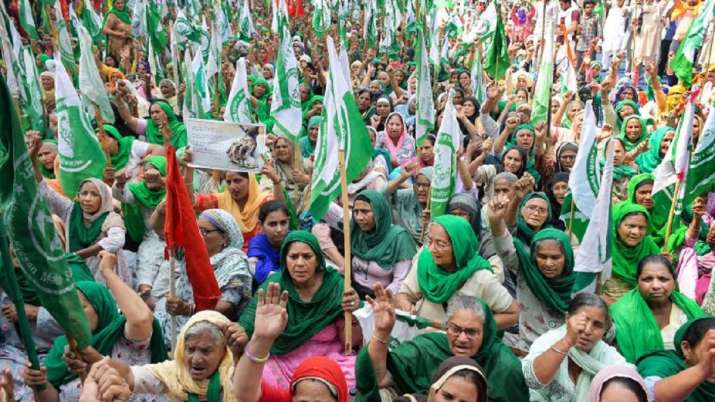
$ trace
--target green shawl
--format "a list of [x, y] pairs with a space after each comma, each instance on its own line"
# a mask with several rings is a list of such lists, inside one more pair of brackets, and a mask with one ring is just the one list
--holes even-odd
[[[131, 192], [134, 197], [136, 202], [132, 204], [122, 203], [124, 219], [127, 231], [132, 239], [138, 242], [142, 241], [146, 231], [146, 228], [142, 208], [153, 210], [164, 198], [166, 191], [165, 187], [154, 191], [147, 187], [145, 181], [132, 183], [127, 185], [127, 189]], [[147, 158], [144, 163], [155, 167], [164, 178], [166, 175], [166, 157], [154, 155]]]
[[[631, 151], [648, 138], [647, 129], [647, 121], [638, 115], [630, 115], [624, 118], [620, 130], [620, 134], [616, 137], [622, 140], [626, 153]], [[640, 123], [641, 131], [640, 136], [636, 140], [632, 142], [626, 135], [628, 122], [633, 119], [637, 119]]]
[[620, 115], [620, 113], [625, 106], [631, 106], [634, 110], [636, 115], [640, 115], [640, 110], [639, 105], [635, 102], [631, 100], [622, 100], [617, 103], [615, 109], [616, 117], [617, 129], [620, 130], [623, 124], [623, 120]]
[[[665, 350], [659, 326], [647, 302], [637, 288], [630, 291], [623, 296], [610, 308], [613, 320], [616, 324], [616, 336], [618, 348], [622, 355], [631, 363], [635, 363], [639, 357], [652, 352]], [[687, 315], [688, 319], [699, 318], [706, 314], [695, 302], [677, 291], [673, 291], [670, 300]]]
[[387, 200], [382, 193], [372, 190], [365, 190], [358, 194], [356, 199], [368, 202], [372, 208], [375, 227], [373, 231], [368, 233], [362, 231], [354, 220], [351, 221], [351, 240], [352, 254], [366, 261], [375, 261], [382, 269], [389, 270], [398, 262], [412, 259], [416, 252], [416, 245], [412, 237], [406, 229], [393, 223], [391, 208]]
[[[177, 149], [187, 146], [187, 132], [184, 124], [179, 121], [172, 108], [166, 101], [160, 100], [152, 102], [152, 106], [158, 104], [167, 116], [168, 122], [168, 127], [172, 134], [171, 141], [172, 146]], [[151, 118], [147, 120], [147, 125], [145, 133], [147, 142], [154, 144], [163, 145], [164, 141], [163, 136], [159, 128]]]
[[[400, 394], [409, 393], [419, 393], [426, 394], [430, 387], [432, 374], [442, 362], [453, 355], [448, 343], [447, 334], [440, 332], [430, 332], [416, 337], [390, 350], [387, 359], [387, 368]], [[488, 402], [529, 401], [529, 391], [523, 376], [520, 361], [507, 346], [498, 339], [496, 324], [488, 307], [484, 305], [485, 317], [482, 346], [479, 352], [472, 357], [484, 370], [487, 378]], [[378, 387], [372, 363], [366, 348], [363, 348], [357, 358], [355, 369], [356, 374], [357, 402], [380, 402]]]
[[117, 153], [111, 156], [111, 161], [113, 169], [116, 171], [123, 169], [127, 164], [129, 160], [134, 139], [132, 136], [122, 136], [114, 126], [104, 123], [103, 128], [105, 132], [116, 140], [118, 145]]
[[636, 157], [636, 162], [640, 169], [640, 172], [645, 173], [652, 173], [664, 158], [660, 154], [660, 147], [664, 137], [669, 132], [674, 132], [675, 130], [670, 127], [664, 126], [657, 129], [649, 138], [649, 149]]
[[[560, 230], [552, 228], [547, 228], [537, 232], [528, 248], [520, 239], [514, 239], [514, 244], [518, 257], [521, 271], [529, 288], [536, 298], [552, 310], [564, 314], [568, 309], [568, 305], [571, 298], [571, 294], [575, 279], [573, 250], [567, 234]], [[557, 240], [561, 245], [565, 254], [565, 265], [562, 274], [555, 278], [546, 278], [538, 267], [535, 259], [536, 247], [541, 240]]]
[[[703, 319], [714, 319], [711, 317], [700, 317], [692, 320], [681, 326], [675, 334], [674, 342], [676, 347], [676, 351], [661, 351], [652, 353], [643, 357], [638, 360], [637, 365], [638, 370], [641, 376], [645, 378], [651, 376], [663, 378], [669, 377], [679, 373], [688, 368], [687, 364], [682, 353], [681, 344], [688, 329], [696, 322]], [[710, 402], [715, 401], [715, 384], [707, 382], [702, 382], [688, 397], [684, 402]]]
[[83, 212], [79, 202], [75, 202], [70, 215], [69, 224], [69, 251], [74, 252], [88, 247], [93, 244], [102, 232], [102, 226], [110, 212], [108, 211], [103, 213], [87, 227], [84, 222]]
[[307, 116], [307, 114], [316, 103], [323, 103], [324, 101], [324, 97], [319, 95], [313, 95], [312, 97], [307, 100], [307, 101], [302, 103], [301, 108], [302, 106], [302, 117], [304, 121], [306, 120]]
[[644, 215], [649, 222], [651, 216], [643, 206], [626, 201], [616, 204], [613, 210], [613, 229], [612, 237], [614, 240], [611, 247], [612, 253], [612, 274], [622, 280], [632, 287], [636, 287], [636, 269], [639, 262], [647, 256], [660, 254], [660, 250], [652, 239], [650, 235], [646, 234], [642, 241], [636, 247], [630, 247], [623, 243], [618, 236], [618, 228], [625, 217], [630, 214], [639, 213]]
[[[49, 169], [45, 167], [44, 163], [39, 163], [38, 165], [40, 169], [42, 176], [48, 179], [54, 179], [56, 178], [55, 174], [54, 169]], [[55, 146], [54, 147], [56, 152], [58, 151], [57, 147], [58, 147], [57, 141], [53, 139], [42, 140], [43, 145], [47, 144]]]
[[428, 247], [424, 247], [418, 258], [417, 275], [420, 290], [426, 299], [435, 304], [441, 304], [447, 301], [477, 271], [483, 269], [491, 269], [490, 263], [478, 254], [479, 246], [476, 236], [469, 223], [464, 218], [452, 215], [441, 215], [433, 221], [444, 228], [451, 240], [453, 257], [458, 270], [454, 272], [447, 272], [435, 264], [432, 254]]
[[[520, 239], [527, 247], [531, 245], [533, 235], [540, 230], [549, 227], [552, 219], [551, 203], [547, 195], [543, 192], [531, 192], [524, 197], [519, 205], [517, 212], [516, 225], [517, 229], [515, 239]], [[534, 198], [540, 198], [546, 201], [548, 213], [544, 225], [540, 228], [535, 230], [528, 225], [522, 215], [522, 212], [527, 202]]]
[[[649, 180], [651, 184], [653, 183], [655, 178], [652, 173], [642, 173], [632, 177], [628, 182], [627, 189], [627, 202], [636, 203], [635, 198], [636, 190], [645, 182]], [[662, 243], [662, 235], [659, 233], [664, 226], [666, 222], [659, 222], [656, 215], [652, 213], [653, 211], [649, 209], [650, 216], [648, 233], [653, 239], [656, 244]]]
[[74, 282], [77, 283], [83, 281], [92, 282], [96, 281], [90, 269], [86, 264], [85, 260], [74, 253], [65, 253], [64, 258], [67, 262], [69, 266]]
[[[342, 304], [343, 280], [341, 275], [333, 269], [326, 269], [324, 258], [317, 240], [311, 233], [300, 230], [290, 232], [284, 240], [281, 248], [280, 261], [281, 270], [272, 274], [260, 287], [265, 291], [270, 283], [279, 283], [282, 290], [287, 291], [289, 296], [287, 308], [288, 322], [284, 331], [274, 342], [271, 353], [275, 355], [284, 355], [298, 348], [327, 326], [339, 319], [343, 314]], [[322, 284], [311, 300], [306, 302], [301, 299], [292, 281], [286, 266], [286, 258], [289, 247], [292, 242], [299, 242], [307, 244], [317, 256], [318, 262], [317, 272], [323, 272]], [[257, 302], [257, 298], [253, 297], [241, 316], [239, 322], [246, 332], [249, 338], [253, 332]]]
[[132, 20], [126, 8], [126, 2], [124, 8], [120, 10], [113, 6], [107, 13], [104, 18], [103, 25], [106, 25], [107, 20], [110, 15], [114, 15], [122, 22], [126, 24], [131, 25], [132, 24]]
[[[125, 317], [119, 313], [115, 299], [105, 286], [94, 282], [79, 281], [76, 285], [89, 302], [96, 313], [98, 318], [97, 326], [92, 335], [92, 342], [91, 346], [101, 354], [107, 356], [111, 355], [114, 346], [124, 334]], [[45, 358], [45, 365], [47, 369], [47, 379], [59, 390], [60, 386], [69, 382], [76, 378], [75, 374], [70, 371], [64, 362], [63, 355], [68, 344], [67, 338], [63, 335], [55, 339], [52, 347]], [[151, 363], [162, 362], [168, 358], [159, 321], [154, 320], [152, 335], [150, 343], [151, 357]]]

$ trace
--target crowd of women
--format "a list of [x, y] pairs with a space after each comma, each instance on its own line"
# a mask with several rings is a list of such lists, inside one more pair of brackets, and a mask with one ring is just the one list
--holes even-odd
[[[187, 143], [185, 84], [161, 78], [145, 47], [147, 39], [133, 35], [132, 20], [137, 0], [56, 1], [68, 24], [84, 22], [88, 6], [104, 19], [96, 62], [112, 103], [115, 123], [95, 125], [110, 163], [101, 177], [83, 180], [75, 197], [68, 197], [59, 178], [55, 77], [44, 63], [60, 50], [42, 24], [49, 9], [43, 2], [3, 0], [11, 22], [36, 59], [48, 127], [43, 131], [26, 129], [26, 142], [40, 192], [50, 209], [92, 333], [92, 346], [77, 351], [38, 299], [18, 261], [14, 262], [42, 367], [30, 367], [18, 332], [16, 307], [3, 295], [0, 323], [0, 397], [7, 401], [151, 401], [332, 402], [365, 401], [491, 402], [522, 401], [578, 402], [715, 401], [715, 283], [711, 279], [715, 258], [715, 191], [693, 195], [665, 234], [668, 218], [653, 202], [654, 173], [674, 140], [688, 99], [696, 98], [691, 147], [701, 138], [712, 107], [711, 91], [695, 98], [696, 89], [715, 85], [715, 65], [707, 51], [712, 34], [698, 51], [692, 83], [679, 82], [669, 63], [701, 11], [713, 13], [712, 0], [578, 1], [504, 1], [495, 8], [485, 0], [434, 2], [387, 0], [374, 7], [401, 10], [395, 30], [383, 31], [384, 16], [362, 2], [341, 2], [334, 12], [342, 17], [323, 33], [314, 21], [317, 9], [337, 2], [287, 0], [293, 51], [298, 62], [303, 129], [298, 143], [276, 135], [270, 111], [278, 40], [270, 28], [273, 1], [219, 1], [237, 37], [223, 42], [219, 80], [230, 89], [239, 57], [248, 60], [250, 113], [266, 127], [269, 156], [260, 172], [216, 171], [189, 167], [194, 155]], [[373, 142], [372, 158], [361, 175], [347, 186], [349, 206], [336, 199], [320, 221], [309, 214], [311, 179], [323, 119], [328, 65], [324, 35], [340, 36], [350, 61], [350, 81], [359, 112]], [[595, 293], [576, 293], [575, 256], [580, 239], [564, 220], [569, 179], [578, 151], [587, 100], [591, 100], [597, 117], [598, 158], [605, 161], [607, 144], [615, 144], [610, 277]], [[164, 230], [168, 149], [176, 152], [221, 296], [212, 310], [197, 309], [184, 257], [178, 252], [174, 265], [165, 259]], [[417, 86], [414, 8], [417, 3], [449, 14], [436, 34], [445, 38], [433, 80], [435, 129], [417, 142]], [[575, 87], [566, 87], [554, 78], [549, 124], [531, 125], [542, 36], [544, 11], [557, 16], [556, 43], [573, 46], [577, 56]], [[438, 130], [449, 98], [455, 105], [462, 143], [457, 154], [456, 188], [443, 215], [432, 217], [430, 203]], [[494, 80], [470, 64], [489, 49], [482, 39], [465, 43], [459, 29], [468, 24], [494, 25], [497, 17], [505, 21], [510, 63], [503, 78]], [[160, 11], [160, 26], [170, 33], [178, 16], [192, 23], [219, 18], [211, 1], [151, 1]], [[372, 46], [368, 38], [370, 18], [378, 18], [382, 38], [394, 33], [391, 46]], [[227, 101], [218, 96], [210, 114], [220, 121]], [[25, 31], [28, 13], [37, 23], [38, 39]], [[156, 56], [170, 70], [170, 45]], [[250, 15], [255, 33], [243, 37], [245, 16]], [[395, 333], [397, 324], [415, 327], [409, 336]], [[351, 259], [346, 267], [344, 240], [349, 231]], [[369, 313], [367, 322], [346, 318], [357, 311]], [[26, 105], [17, 102], [20, 119], [27, 124]], [[350, 209], [350, 227], [343, 226], [343, 207]]]

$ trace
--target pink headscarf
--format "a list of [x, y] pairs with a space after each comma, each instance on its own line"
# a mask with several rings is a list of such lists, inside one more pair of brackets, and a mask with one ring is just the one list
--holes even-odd
[[[407, 134], [407, 130], [404, 118], [400, 113], [396, 112], [391, 112], [387, 117], [385, 121], [385, 133], [384, 144], [393, 158], [397, 159], [398, 152], [402, 146], [404, 141]], [[390, 120], [394, 115], [400, 118], [402, 125], [402, 131], [398, 140], [397, 144], [394, 144], [389, 134], [388, 124]]]
[[647, 395], [647, 390], [646, 385], [643, 379], [635, 369], [634, 366], [627, 364], [621, 364], [609, 366], [598, 372], [596, 376], [594, 376], [590, 386], [588, 402], [600, 402], [601, 398], [601, 393], [606, 382], [614, 378], [626, 378], [635, 381], [643, 390]]

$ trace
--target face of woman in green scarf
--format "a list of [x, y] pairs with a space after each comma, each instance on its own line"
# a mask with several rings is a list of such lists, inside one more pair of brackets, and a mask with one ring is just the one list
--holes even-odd
[[156, 125], [159, 126], [165, 122], [168, 122], [168, 117], [164, 111], [158, 103], [156, 103], [150, 106], [150, 114], [151, 118]]
[[547, 239], [538, 242], [535, 247], [534, 259], [538, 268], [545, 277], [550, 279], [558, 277], [563, 273], [566, 260], [564, 251], [561, 244], [557, 240], [551, 239]]
[[429, 230], [429, 239], [430, 241], [428, 247], [432, 255], [432, 257], [436, 265], [446, 270], [451, 272], [456, 269], [451, 239], [445, 229], [440, 224], [431, 224]]
[[669, 299], [675, 287], [675, 279], [673, 275], [667, 267], [661, 263], [653, 262], [649, 262], [643, 266], [637, 279], [638, 283], [639, 292], [644, 299], [650, 304], [657, 305], [662, 305], [665, 303], [669, 303]]
[[205, 321], [202, 321], [195, 324], [187, 331], [184, 349], [184, 363], [191, 377], [195, 381], [202, 381], [210, 378], [218, 368], [223, 358], [226, 351], [225, 340], [220, 329], [213, 324]]
[[102, 201], [101, 196], [99, 190], [96, 185], [90, 182], [85, 182], [81, 187], [79, 192], [77, 196], [81, 208], [84, 213], [92, 215], [98, 211], [101, 205]]
[[362, 200], [355, 200], [353, 208], [353, 218], [359, 227], [361, 231], [366, 232], [372, 232], [375, 228], [375, 224], [373, 210], [371, 204], [366, 201]]
[[89, 301], [83, 293], [80, 291], [77, 293], [83, 306], [83, 309], [89, 323], [90, 329], [93, 333], [97, 328], [99, 318], [95, 310], [92, 306]]
[[503, 163], [504, 171], [516, 174], [520, 171], [523, 165], [521, 154], [516, 148], [512, 148], [504, 154]]
[[564, 181], [558, 181], [552, 185], [551, 190], [554, 196], [554, 198], [559, 205], [563, 205], [566, 195], [568, 191], [568, 182]]
[[286, 254], [286, 267], [293, 283], [298, 287], [310, 284], [315, 278], [318, 265], [318, 259], [314, 251], [308, 244], [297, 241], [291, 243]]
[[413, 186], [413, 189], [417, 198], [417, 200], [420, 204], [424, 205], [428, 202], [429, 191], [431, 183], [429, 178], [423, 174], [418, 174], [415, 178], [415, 182]]
[[674, 138], [675, 132], [673, 131], [668, 131], [663, 137], [660, 143], [659, 156], [664, 157]]
[[619, 115], [621, 118], [622, 119], [628, 116], [633, 115], [636, 113], [632, 106], [628, 105], [624, 105], [620, 111], [619, 110]]
[[477, 354], [481, 348], [483, 342], [484, 330], [484, 321], [482, 317], [478, 315], [473, 311], [466, 309], [461, 309], [452, 314], [446, 325], [447, 338], [450, 349], [455, 356], [471, 357]]
[[548, 215], [549, 207], [547, 201], [540, 197], [532, 197], [524, 206], [521, 212], [522, 216], [527, 224], [533, 229], [536, 230], [540, 229], [546, 221]]
[[45, 168], [49, 170], [54, 170], [54, 165], [55, 159], [57, 155], [57, 149], [55, 145], [49, 144], [42, 144], [38, 152], [38, 158]]
[[125, 6], [125, 4], [124, 0], [115, 0], [112, 7], [120, 11], [124, 10]]
[[227, 187], [230, 193], [233, 200], [237, 201], [246, 200], [249, 195], [249, 179], [247, 175], [239, 172], [227, 172], [225, 178]]
[[229, 241], [228, 235], [214, 225], [209, 221], [205, 219], [198, 219], [199, 230], [203, 238], [206, 245], [209, 256], [210, 258], [225, 248]]
[[262, 84], [256, 84], [253, 89], [253, 94], [256, 98], [260, 98], [265, 95], [267, 90], [264, 84], [260, 83]]
[[635, 118], [632, 118], [628, 120], [626, 127], [626, 138], [632, 142], [636, 142], [640, 137], [642, 132], [641, 123], [639, 119]]
[[314, 125], [309, 128], [309, 132], [308, 133], [310, 142], [315, 143], [316, 143], [318, 137], [320, 125]]
[[647, 220], [645, 216], [639, 213], [635, 213], [626, 216], [620, 223], [618, 227], [617, 234], [620, 240], [629, 247], [635, 247], [642, 241], [646, 234], [648, 226]]
[[527, 129], [521, 129], [516, 133], [515, 140], [516, 145], [526, 150], [531, 149], [534, 143], [534, 134], [531, 130]]
[[653, 204], [652, 195], [653, 184], [649, 182], [641, 185], [636, 188], [634, 195], [635, 203], [641, 205], [649, 210], [653, 208]]
[[285, 163], [290, 162], [292, 154], [291, 151], [292, 151], [287, 139], [284, 137], [280, 137], [275, 140], [274, 147], [275, 158], [279, 161]]
[[164, 187], [164, 179], [158, 169], [149, 163], [144, 163], [144, 180], [146, 185], [149, 190], [155, 191], [160, 189]]

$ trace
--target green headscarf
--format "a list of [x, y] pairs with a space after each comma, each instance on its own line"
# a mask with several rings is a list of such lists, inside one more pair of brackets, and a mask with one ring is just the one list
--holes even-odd
[[[552, 221], [552, 213], [549, 198], [544, 192], [531, 192], [524, 197], [519, 205], [517, 212], [516, 224], [517, 228], [515, 239], [520, 239], [527, 247], [531, 245], [533, 235], [540, 230], [552, 226], [548, 223]], [[541, 228], [535, 230], [528, 225], [522, 215], [522, 211], [525, 207], [527, 202], [534, 198], [542, 198], [546, 203], [548, 212], [544, 223]]]
[[[54, 169], [47, 169], [44, 164], [45, 163], [38, 163], [42, 176], [48, 179], [56, 179]], [[58, 144], [56, 140], [52, 139], [42, 140], [42, 145], [49, 145], [54, 146], [56, 154], [58, 151]]]
[[[298, 348], [328, 325], [334, 322], [343, 315], [342, 303], [343, 283], [342, 276], [333, 269], [327, 269], [321, 249], [317, 239], [313, 234], [300, 230], [290, 231], [284, 240], [281, 249], [280, 258], [281, 270], [272, 274], [261, 286], [265, 293], [270, 283], [279, 283], [282, 291], [287, 291], [289, 296], [287, 308], [288, 322], [284, 331], [274, 342], [271, 353], [275, 355], [284, 355]], [[310, 301], [306, 302], [301, 299], [294, 285], [287, 268], [286, 261], [289, 246], [295, 242], [307, 244], [315, 254], [318, 262], [316, 272], [323, 272], [322, 284]], [[249, 336], [253, 333], [257, 301], [255, 296], [241, 315], [239, 322]]]
[[636, 287], [636, 269], [639, 262], [647, 256], [660, 254], [660, 251], [650, 235], [646, 234], [640, 243], [634, 247], [630, 247], [623, 243], [618, 236], [618, 228], [625, 217], [631, 214], [641, 214], [646, 217], [646, 221], [650, 221], [650, 215], [647, 210], [643, 206], [627, 201], [616, 204], [613, 210], [613, 231], [612, 235], [614, 240], [612, 243], [612, 267], [613, 275], [622, 280], [632, 287]]
[[[540, 231], [533, 236], [530, 247], [526, 246], [520, 239], [514, 239], [515, 246], [520, 264], [520, 269], [524, 276], [528, 286], [534, 296], [552, 310], [564, 314], [568, 309], [568, 304], [571, 299], [571, 294], [575, 279], [573, 250], [567, 234], [560, 230], [552, 228], [547, 228]], [[544, 240], [555, 240], [560, 243], [564, 252], [565, 260], [562, 274], [554, 278], [546, 278], [537, 265], [535, 258], [538, 243]]]
[[620, 130], [623, 124], [623, 120], [620, 115], [620, 111], [621, 112], [625, 106], [629, 106], [633, 108], [635, 116], [640, 114], [639, 105], [635, 102], [631, 100], [625, 99], [627, 100], [622, 100], [617, 103], [615, 108], [617, 128]]
[[456, 266], [456, 272], [448, 272], [435, 264], [432, 254], [428, 247], [424, 247], [418, 258], [417, 275], [420, 290], [426, 299], [435, 304], [441, 304], [447, 301], [477, 271], [483, 269], [491, 269], [490, 263], [478, 254], [479, 246], [476, 236], [470, 224], [462, 217], [451, 215], [443, 215], [435, 218], [434, 222], [442, 227], [447, 233], [451, 241], [453, 258]]
[[105, 132], [116, 140], [118, 144], [117, 153], [111, 156], [112, 167], [117, 171], [124, 168], [127, 164], [131, 155], [131, 151], [134, 137], [130, 136], [122, 136], [114, 126], [104, 123], [103, 128]]
[[664, 137], [669, 132], [674, 132], [675, 130], [670, 127], [665, 126], [657, 129], [649, 138], [649, 149], [636, 157], [636, 162], [640, 169], [640, 172], [645, 173], [652, 173], [664, 158], [660, 154], [660, 147]]
[[[621, 139], [625, 148], [625, 152], [630, 152], [639, 145], [639, 144], [647, 139], [647, 121], [638, 115], [629, 115], [624, 119], [620, 129], [620, 133], [617, 138]], [[629, 121], [634, 119], [638, 120], [640, 124], [641, 132], [639, 137], [633, 142], [628, 138], [626, 134], [628, 123]]]
[[114, 15], [121, 21], [126, 24], [130, 25], [132, 24], [132, 20], [126, 8], [126, 4], [125, 2], [123, 9], [119, 9], [113, 4], [112, 8], [108, 11], [104, 18], [103, 25], [106, 25], [107, 20], [110, 15]]
[[312, 116], [309, 120], [306, 128], [305, 135], [300, 138], [299, 142], [301, 147], [301, 151], [303, 158], [309, 158], [313, 154], [316, 144], [312, 142], [309, 137], [309, 132], [311, 127], [316, 126], [320, 126], [322, 122], [322, 116]]
[[[115, 299], [105, 286], [95, 282], [80, 281], [75, 284], [89, 302], [97, 315], [98, 320], [96, 328], [92, 335], [92, 347], [101, 354], [106, 356], [111, 355], [114, 346], [124, 334], [124, 328], [127, 318], [119, 313]], [[63, 335], [55, 339], [52, 347], [46, 357], [44, 362], [47, 369], [47, 378], [56, 389], [78, 377], [69, 370], [64, 361], [63, 355], [68, 344], [67, 338]], [[168, 358], [161, 329], [158, 321], [154, 320], [150, 346], [152, 363], [161, 362]]]
[[[634, 363], [642, 356], [648, 353], [665, 350], [660, 328], [651, 309], [637, 288], [627, 293], [611, 306], [611, 313], [617, 329], [616, 334], [617, 344], [620, 352], [629, 362]], [[690, 319], [702, 317], [706, 314], [697, 303], [677, 291], [673, 291], [670, 298], [671, 302], [678, 306]]]
[[[389, 351], [387, 358], [387, 368], [397, 388], [398, 394], [411, 393], [426, 393], [432, 384], [431, 377], [435, 369], [446, 359], [453, 356], [446, 334], [441, 332], [430, 332], [401, 343]], [[482, 303], [482, 308], [485, 314], [482, 345], [479, 351], [472, 358], [486, 371], [488, 402], [529, 401], [529, 391], [523, 376], [519, 359], [498, 338], [496, 324], [489, 307]], [[357, 402], [380, 402], [379, 390], [373, 366], [366, 347], [358, 355], [355, 367], [356, 376]]]
[[70, 234], [69, 239], [69, 251], [74, 252], [89, 247], [95, 242], [102, 232], [102, 226], [110, 212], [108, 211], [103, 212], [98, 218], [91, 222], [89, 226], [86, 226], [84, 220], [83, 211], [79, 202], [75, 202], [70, 214], [69, 225], [69, 230]]
[[[663, 351], [655, 352], [640, 358], [637, 364], [638, 371], [644, 378], [651, 377], [667, 378], [679, 373], [688, 368], [688, 365], [684, 358], [681, 345], [687, 331], [692, 325], [701, 320], [713, 320], [713, 317], [701, 317], [689, 321], [681, 326], [675, 334], [674, 342], [676, 349], [675, 351]], [[704, 380], [683, 402], [710, 402], [715, 401], [715, 385]]]
[[[132, 204], [124, 203], [122, 204], [124, 215], [124, 219], [127, 231], [132, 239], [138, 242], [142, 242], [146, 229], [142, 207], [151, 210], [155, 209], [164, 198], [166, 191], [164, 187], [158, 190], [150, 190], [146, 185], [145, 181], [143, 181], [128, 184], [127, 189], [131, 192], [134, 197], [136, 202]], [[155, 155], [147, 158], [144, 163], [152, 166], [158, 170], [163, 178], [166, 176], [166, 168], [167, 162], [165, 157]]]
[[[171, 132], [171, 143], [174, 148], [177, 149], [187, 146], [187, 132], [184, 124], [179, 121], [172, 108], [165, 100], [157, 100], [152, 103], [152, 106], [158, 104], [167, 116], [168, 123], [168, 127]], [[164, 143], [164, 138], [159, 128], [151, 118], [147, 120], [147, 125], [145, 134], [148, 142], [152, 144], [163, 145]]]
[[627, 190], [627, 200], [632, 203], [636, 203], [635, 195], [638, 188], [645, 183], [649, 181], [652, 184], [655, 178], [652, 173], [641, 173], [631, 178], [628, 183]]
[[388, 202], [382, 193], [372, 190], [365, 190], [358, 194], [356, 200], [366, 201], [371, 205], [375, 227], [371, 233], [363, 232], [352, 218], [351, 223], [351, 240], [352, 254], [366, 261], [376, 262], [382, 269], [389, 270], [398, 262], [412, 259], [416, 252], [416, 245], [412, 237], [406, 229], [393, 223], [391, 208]]
[[535, 128], [532, 124], [526, 123], [522, 123], [516, 127], [510, 136], [507, 142], [506, 147], [511, 148], [517, 146], [516, 141], [517, 133], [522, 130], [528, 130], [531, 134], [534, 140], [530, 149], [528, 149], [528, 153], [531, 154], [534, 148], [536, 137], [535, 132]]
[[324, 101], [324, 97], [319, 95], [314, 95], [306, 101], [302, 103], [302, 110], [303, 120], [305, 120], [307, 116], [306, 116], [308, 111], [310, 111], [313, 106], [317, 103], [323, 103]]
[[[621, 163], [622, 164], [614, 164], [613, 177], [614, 181], [620, 181], [624, 179], [629, 179], [637, 174], [637, 170], [630, 165]], [[616, 141], [620, 142], [624, 149], [627, 147], [628, 142], [623, 138], [619, 137], [609, 139], [603, 149], [602, 157], [599, 161], [602, 170], [605, 168], [607, 147], [610, 141]]]

